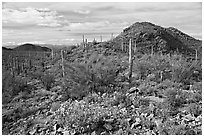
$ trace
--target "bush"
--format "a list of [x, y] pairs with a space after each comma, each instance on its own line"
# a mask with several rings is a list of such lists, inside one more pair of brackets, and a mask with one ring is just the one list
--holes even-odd
[[52, 87], [55, 81], [55, 79], [54, 75], [50, 74], [46, 74], [41, 76], [41, 80], [46, 89], [46, 90], [50, 90]]
[[199, 105], [195, 103], [192, 103], [188, 105], [187, 112], [191, 114], [196, 117], [202, 114], [202, 109], [201, 105]]
[[121, 70], [120, 66], [120, 61], [112, 58], [105, 58], [101, 56], [97, 57], [90, 57], [90, 59], [85, 63], [75, 63], [67, 65], [65, 65], [66, 77], [64, 88], [65, 94], [70, 94], [69, 97], [71, 94], [75, 94], [77, 96], [84, 96], [84, 94], [92, 93], [94, 92], [102, 94], [102, 93], [109, 92], [109, 93], [113, 92], [115, 88], [116, 88], [118, 83], [116, 79], [118, 75]]
[[31, 91], [31, 86], [28, 85], [26, 80], [19, 76], [18, 77], [14, 77], [10, 72], [5, 72], [4, 74], [3, 72], [2, 85], [2, 103], [5, 104], [3, 103], [8, 103], [17, 95], [21, 92], [26, 92], [28, 95]]
[[[172, 80], [176, 82], [181, 83], [185, 85], [187, 85], [191, 84], [195, 81], [200, 81], [201, 79], [201, 75], [202, 69], [200, 64], [195, 62], [191, 63], [192, 62], [188, 62], [184, 59], [181, 59], [181, 60], [173, 62], [172, 69], [171, 67], [172, 75]], [[195, 72], [198, 72], [198, 74], [195, 74]]]
[[41, 71], [34, 71], [36, 72], [32, 72], [31, 71], [30, 76], [35, 79], [41, 80], [42, 76], [43, 78], [44, 73]]
[[179, 90], [172, 88], [171, 89], [167, 89], [165, 93], [166, 97], [166, 99], [164, 103], [168, 104], [167, 105], [167, 107], [170, 114], [171, 112], [171, 115], [177, 114], [178, 113], [178, 109], [182, 107], [183, 107], [183, 105], [187, 102], [186, 98], [187, 99], [184, 95], [183, 97], [183, 93]]

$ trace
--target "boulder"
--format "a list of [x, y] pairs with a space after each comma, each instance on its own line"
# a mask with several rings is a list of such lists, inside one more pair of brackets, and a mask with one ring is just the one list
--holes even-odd
[[137, 87], [134, 87], [130, 88], [127, 94], [127, 95], [131, 94], [136, 93], [136, 94], [140, 92], [140, 91]]

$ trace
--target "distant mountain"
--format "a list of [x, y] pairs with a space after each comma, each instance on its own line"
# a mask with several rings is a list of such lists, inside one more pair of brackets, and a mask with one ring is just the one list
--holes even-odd
[[42, 51], [47, 52], [51, 51], [51, 49], [46, 47], [44, 47], [37, 45], [26, 43], [28, 44], [24, 44], [17, 47], [12, 50], [19, 51]]
[[12, 50], [12, 49], [4, 47], [2, 47], [2, 50], [8, 50], [8, 51]]
[[127, 45], [128, 45], [130, 37], [132, 39], [134, 44], [136, 41], [138, 51], [145, 52], [150, 52], [152, 45], [153, 47], [154, 52], [162, 51], [164, 53], [174, 52], [176, 51], [181, 53], [184, 54], [190, 55], [195, 54], [195, 48], [201, 55], [202, 51], [201, 49], [202, 47], [202, 41], [196, 39], [182, 32], [177, 29], [172, 27], [166, 28], [153, 24], [149, 22], [137, 22], [135, 23], [129, 27], [124, 29], [118, 36], [108, 43], [115, 49], [119, 49], [121, 48], [121, 44], [122, 42]]

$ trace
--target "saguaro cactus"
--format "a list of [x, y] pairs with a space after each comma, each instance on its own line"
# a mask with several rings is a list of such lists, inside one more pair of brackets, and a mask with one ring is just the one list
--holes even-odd
[[121, 48], [122, 52], [124, 50], [123, 39], [122, 37]]
[[61, 50], [61, 55], [62, 67], [62, 76], [64, 77], [65, 76], [64, 63], [63, 50]]
[[102, 36], [100, 36], [101, 41], [102, 43]]
[[54, 55], [53, 50], [52, 48], [51, 54], [52, 60], [54, 59]]
[[83, 50], [85, 50], [85, 46], [84, 35], [82, 37], [83, 41], [82, 46], [83, 44]]
[[135, 54], [137, 49], [136, 40], [135, 41], [134, 50], [134, 54]]
[[195, 57], [196, 63], [198, 59], [198, 57], [197, 50], [195, 49], [196, 52]]
[[132, 72], [133, 63], [132, 56], [132, 41], [130, 38], [129, 43], [129, 75], [128, 76], [129, 82], [131, 82]]
[[153, 45], [151, 47], [151, 55], [153, 55], [154, 54]]

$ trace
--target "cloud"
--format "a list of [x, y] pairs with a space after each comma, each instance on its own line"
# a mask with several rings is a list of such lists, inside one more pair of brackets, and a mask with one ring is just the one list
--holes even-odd
[[88, 10], [74, 10], [74, 12], [80, 14], [84, 14], [85, 15], [90, 13], [90, 11]]
[[60, 15], [57, 15], [59, 14], [55, 11], [52, 11], [47, 8], [38, 8], [40, 9], [34, 8], [29, 7], [27, 8], [22, 8], [18, 10], [14, 9], [4, 8], [2, 11], [2, 16], [3, 26], [8, 27], [15, 27], [24, 26], [22, 27], [29, 26], [37, 26], [54, 27], [59, 27], [68, 22], [62, 17], [64, 16]]
[[[136, 22], [148, 21], [163, 27], [174, 27], [186, 33], [194, 36], [197, 38], [201, 38], [202, 34], [202, 2], [171, 2], [165, 3], [151, 2], [102, 2], [98, 3], [90, 2], [42, 2], [38, 3], [32, 2], [10, 2], [6, 3], [3, 3], [2, 16], [2, 22], [3, 26], [2, 30], [3, 42], [10, 42], [14, 41], [17, 43], [27, 41], [41, 41], [47, 43], [74, 43], [81, 42], [83, 33], [89, 40], [93, 40], [93, 38], [100, 39], [100, 35], [103, 35], [103, 40], [110, 39], [111, 33], [118, 34], [125, 28]], [[32, 32], [32, 34], [26, 34], [26, 32]]]

